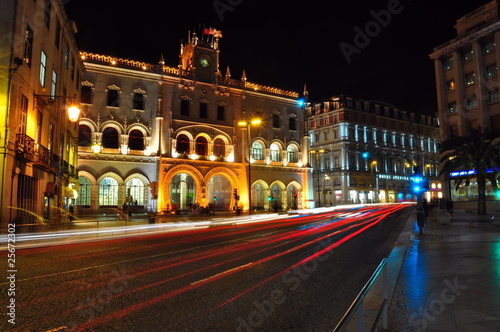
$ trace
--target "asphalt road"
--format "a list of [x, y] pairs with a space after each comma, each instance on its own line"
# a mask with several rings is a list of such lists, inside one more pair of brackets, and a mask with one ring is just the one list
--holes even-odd
[[[21, 250], [16, 251], [15, 310], [15, 326], [5, 319], [0, 322], [0, 330], [27, 331], [332, 331], [354, 298], [383, 258], [388, 256], [412, 209], [406, 206], [388, 205], [373, 211], [363, 208], [338, 211], [322, 215], [294, 216], [284, 220], [261, 222], [253, 224], [224, 225], [218, 224], [187, 231], [114, 240]], [[10, 285], [8, 281], [0, 283], [3, 300]]]

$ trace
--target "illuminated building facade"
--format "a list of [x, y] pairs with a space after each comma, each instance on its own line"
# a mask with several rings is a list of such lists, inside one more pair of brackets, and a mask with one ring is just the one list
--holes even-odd
[[77, 151], [76, 138], [78, 134], [76, 120], [70, 121], [67, 111], [70, 106], [79, 103], [80, 76], [84, 70], [74, 38], [76, 28], [73, 22], [68, 21], [63, 7], [59, 1], [26, 1], [4, 0], [0, 14], [0, 104], [0, 215], [2, 231], [5, 231], [9, 222], [16, 223], [16, 231], [21, 232], [32, 230], [31, 225], [66, 220], [77, 193]]
[[[297, 105], [298, 93], [248, 82], [244, 72], [241, 80], [230, 78], [229, 67], [223, 76], [219, 68], [219, 36], [212, 29], [208, 34], [190, 35], [187, 43], [181, 45], [180, 64], [176, 67], [168, 67], [162, 60], [156, 65], [82, 52], [86, 73], [82, 80], [82, 112], [79, 129], [79, 210], [105, 207], [124, 208], [131, 206], [137, 210], [180, 213], [199, 211], [207, 205], [217, 210], [233, 210], [237, 205], [244, 210], [261, 211], [298, 209], [312, 206], [312, 192], [308, 185], [310, 179], [308, 141], [304, 134], [305, 119], [302, 109]], [[250, 123], [256, 119], [261, 121], [257, 126]], [[247, 160], [250, 152], [250, 166]], [[240, 127], [242, 121], [247, 125]]]
[[[457, 20], [455, 27], [457, 34], [455, 38], [435, 48], [430, 56], [435, 65], [438, 109], [440, 128], [440, 138], [443, 142], [453, 136], [469, 136], [469, 127], [479, 127], [485, 132], [491, 132], [496, 137], [500, 137], [500, 82], [498, 74], [498, 65], [500, 61], [500, 21], [498, 0], [487, 3]], [[473, 174], [467, 174], [468, 169], [463, 172], [450, 175], [450, 182], [446, 181], [447, 191], [454, 202], [463, 202], [457, 206], [464, 209], [472, 210], [477, 201], [477, 183]], [[487, 201], [492, 202], [496, 199], [493, 185], [488, 180], [487, 187]], [[455, 190], [456, 181], [460, 181], [459, 189]]]
[[394, 202], [412, 200], [412, 194], [408, 187], [410, 177], [414, 170], [414, 166], [418, 166], [430, 183], [430, 188], [423, 197], [430, 201], [442, 197], [441, 184], [438, 179], [438, 131], [436, 119], [429, 116], [411, 113], [383, 102], [367, 100], [340, 95], [308, 105], [308, 116], [307, 129], [311, 138], [311, 164], [313, 168], [313, 186], [315, 199], [319, 206], [333, 206], [338, 204], [361, 203]]

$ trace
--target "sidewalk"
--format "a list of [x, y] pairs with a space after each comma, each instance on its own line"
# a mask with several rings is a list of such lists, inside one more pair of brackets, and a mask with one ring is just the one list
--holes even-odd
[[[430, 216], [426, 222], [424, 234], [420, 235], [413, 222], [409, 221], [410, 234], [403, 232], [394, 251], [401, 251], [401, 247], [406, 248], [400, 271], [394, 288], [394, 292], [389, 310], [389, 331], [401, 332], [410, 331], [445, 332], [449, 331], [472, 332], [500, 331], [500, 213], [479, 216], [461, 211], [455, 211], [449, 224], [441, 224]], [[389, 264], [398, 264], [397, 254], [389, 260]]]

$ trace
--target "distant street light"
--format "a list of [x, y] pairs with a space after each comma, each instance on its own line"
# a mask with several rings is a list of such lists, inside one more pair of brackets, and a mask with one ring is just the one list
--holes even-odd
[[242, 127], [247, 129], [247, 144], [246, 142], [248, 153], [247, 152], [248, 172], [248, 196], [249, 210], [249, 214], [250, 216], [252, 207], [251, 202], [251, 143], [250, 145], [251, 137], [250, 130], [251, 126], [261, 125], [261, 120], [259, 119], [252, 119], [254, 120], [246, 121], [242, 121], [238, 122], [238, 126]]

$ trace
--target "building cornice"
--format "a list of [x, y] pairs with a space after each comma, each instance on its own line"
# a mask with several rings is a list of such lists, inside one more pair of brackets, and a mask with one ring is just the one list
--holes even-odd
[[469, 45], [483, 37], [491, 34], [500, 30], [500, 21], [499, 21], [492, 24], [485, 28], [461, 38], [452, 40], [439, 46], [434, 48], [434, 52], [429, 55], [432, 60], [436, 60], [439, 59], [445, 55], [449, 54], [456, 50]]

